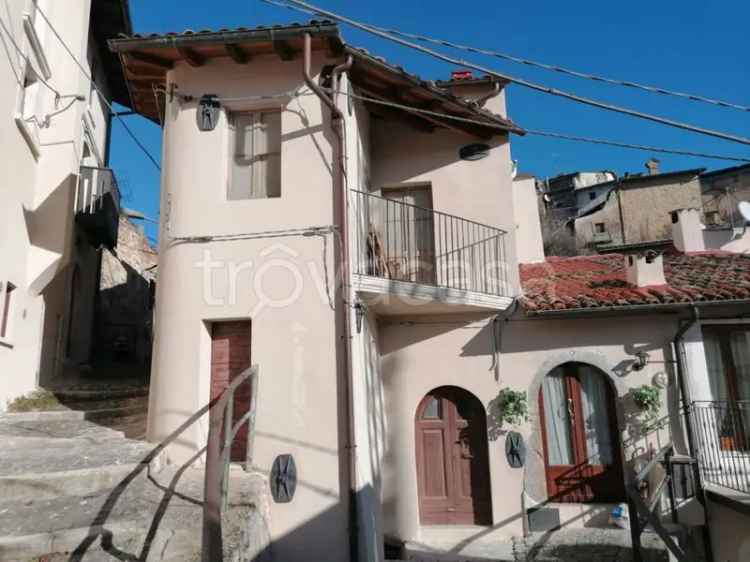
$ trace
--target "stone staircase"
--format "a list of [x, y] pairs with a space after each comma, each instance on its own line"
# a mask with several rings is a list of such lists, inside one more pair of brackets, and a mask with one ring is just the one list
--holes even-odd
[[[113, 425], [128, 428], [134, 425], [129, 416], [100, 415], [96, 423], [73, 415], [74, 411], [0, 415], [0, 443], [3, 453], [0, 457], [0, 561], [36, 562], [140, 560], [147, 561], [200, 560], [202, 520], [203, 471], [198, 467], [159, 467], [158, 458], [152, 458], [153, 444], [126, 438], [121, 431], [99, 425], [102, 420], [118, 419]], [[248, 474], [233, 468], [231, 472], [229, 506], [224, 515], [225, 547], [230, 550], [243, 543], [249, 551], [263, 551], [267, 540], [265, 481], [259, 474]], [[102, 402], [86, 412], [126, 411], [141, 406], [136, 402], [133, 406], [119, 404], [113, 408], [100, 407]]]
[[54, 395], [60, 404], [59, 409], [63, 411], [67, 410], [80, 413], [81, 418], [115, 430], [123, 432], [126, 437], [134, 439], [145, 439], [148, 405], [148, 385], [136, 384], [113, 386], [98, 385], [78, 385], [71, 387], [52, 391]]

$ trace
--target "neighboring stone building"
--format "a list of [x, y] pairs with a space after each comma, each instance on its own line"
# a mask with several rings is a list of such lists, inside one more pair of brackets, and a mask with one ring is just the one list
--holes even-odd
[[740, 215], [737, 209], [738, 201], [750, 201], [750, 164], [744, 165], [707, 172], [701, 175], [700, 179], [703, 202], [703, 207], [706, 226], [740, 226], [744, 224], [744, 220]]
[[157, 263], [157, 252], [151, 245], [141, 227], [124, 217], [120, 217], [118, 242], [116, 250], [103, 251], [98, 302], [96, 360], [146, 364], [150, 360], [151, 352], [153, 313], [153, 300], [155, 285], [155, 270]]
[[545, 187], [544, 192], [548, 195], [547, 200], [552, 208], [563, 208], [576, 207], [580, 206], [579, 190], [585, 189], [590, 186], [601, 184], [616, 179], [616, 173], [609, 171], [600, 171], [596, 172], [577, 172], [558, 175], [545, 181]]
[[655, 168], [651, 168], [648, 175], [631, 175], [600, 185], [601, 194], [587, 206], [579, 209], [577, 217], [572, 223], [577, 253], [590, 253], [615, 246], [638, 244], [669, 240], [671, 236], [670, 212], [681, 208], [701, 208], [701, 189], [699, 176], [704, 169], [695, 169], [661, 173]]

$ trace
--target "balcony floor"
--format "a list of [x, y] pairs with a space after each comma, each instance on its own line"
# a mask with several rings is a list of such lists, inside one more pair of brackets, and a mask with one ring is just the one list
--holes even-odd
[[370, 309], [381, 315], [434, 314], [489, 311], [498, 312], [508, 309], [513, 301], [513, 297], [493, 295], [484, 293], [403, 281], [363, 275], [355, 275], [353, 280], [355, 289]]

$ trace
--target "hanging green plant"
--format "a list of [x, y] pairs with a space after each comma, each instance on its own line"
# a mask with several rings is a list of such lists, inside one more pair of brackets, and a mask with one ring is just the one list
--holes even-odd
[[518, 425], [528, 420], [528, 406], [526, 392], [522, 391], [518, 391], [508, 388], [503, 388], [500, 391], [496, 400], [494, 401], [498, 416], [503, 422], [512, 425]]
[[661, 402], [660, 389], [654, 386], [647, 384], [631, 389], [634, 402], [641, 410], [645, 412], [647, 417], [650, 421], [654, 421], [658, 419], [659, 414], [661, 407]]

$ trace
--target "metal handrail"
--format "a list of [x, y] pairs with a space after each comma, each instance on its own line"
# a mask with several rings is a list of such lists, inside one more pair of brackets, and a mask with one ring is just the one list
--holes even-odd
[[696, 434], [697, 459], [702, 479], [708, 483], [738, 491], [750, 495], [750, 400], [704, 400], [691, 402], [690, 411]]
[[[221, 562], [223, 558], [221, 511], [226, 505], [228, 493], [228, 475], [231, 445], [241, 426], [246, 422], [252, 424], [255, 408], [253, 402], [257, 403], [257, 383], [259, 368], [255, 364], [234, 378], [209, 410], [209, 426], [204, 487], [202, 550], [202, 562]], [[232, 424], [234, 397], [237, 387], [248, 381], [252, 382], [252, 389], [250, 410], [236, 424]], [[251, 457], [251, 443], [252, 427], [248, 431], [248, 443], [246, 465], [247, 470]], [[224, 440], [221, 439], [222, 427], [224, 431]]]
[[[658, 513], [664, 493], [669, 492], [670, 507], [675, 515], [675, 504], [671, 457], [674, 453], [674, 445], [670, 443], [657, 452], [626, 487], [630, 516], [631, 536], [635, 562], [643, 562], [640, 537], [647, 525], [651, 525], [654, 530], [678, 562], [689, 562], [688, 555], [672, 538], [662, 524]], [[653, 496], [645, 501], [641, 494], [641, 485], [658, 465], [666, 468], [666, 473], [656, 486]]]
[[[111, 168], [82, 165], [79, 168], [78, 191], [76, 202], [76, 212], [94, 213], [101, 204], [102, 197], [107, 193], [111, 194], [116, 209], [119, 211], [121, 200], [119, 188], [114, 172]], [[87, 193], [80, 193], [86, 176], [95, 184], [91, 186], [91, 191]], [[110, 181], [106, 182], [94, 177], [98, 174], [104, 174], [108, 175]]]
[[357, 189], [349, 189], [355, 200], [353, 207], [357, 228], [356, 250], [354, 254], [354, 273], [360, 275], [502, 296], [508, 296], [510, 292], [507, 271], [505, 241], [506, 230], [437, 210], [392, 199]]
[[377, 199], [417, 209], [428, 212], [432, 214], [461, 221], [472, 224], [476, 226], [489, 228], [498, 231], [499, 234], [507, 234], [506, 230], [496, 227], [491, 226], [458, 216], [433, 209], [399, 201], [395, 201], [379, 195], [372, 193], [355, 189], [350, 189], [351, 192], [356, 193]]

